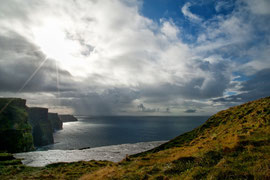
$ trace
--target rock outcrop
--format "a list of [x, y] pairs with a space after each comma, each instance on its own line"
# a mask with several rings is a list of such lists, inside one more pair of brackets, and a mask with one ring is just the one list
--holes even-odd
[[28, 109], [29, 118], [29, 122], [32, 127], [32, 133], [34, 141], [34, 145], [38, 147], [38, 146], [42, 146], [54, 143], [53, 134], [52, 125], [48, 118], [48, 110], [49, 109], [45, 108], [32, 107]]
[[61, 130], [62, 128], [63, 123], [62, 122], [59, 117], [57, 113], [48, 113], [48, 118], [51, 123], [53, 132], [55, 130]]
[[33, 142], [33, 138], [31, 133], [31, 129], [32, 129], [29, 123], [28, 122], [28, 116], [27, 111], [26, 100], [18, 98], [0, 98], [0, 111], [1, 109], [0, 118], [0, 151], [10, 152], [12, 153], [29, 151], [34, 149]]
[[71, 122], [78, 121], [77, 118], [76, 118], [72, 115], [59, 115], [60, 118], [62, 122]]

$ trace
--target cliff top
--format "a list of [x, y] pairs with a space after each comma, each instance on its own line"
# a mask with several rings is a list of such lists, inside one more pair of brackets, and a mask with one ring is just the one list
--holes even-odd
[[27, 122], [26, 102], [26, 100], [18, 98], [0, 98], [0, 130], [11, 129], [21, 130], [22, 129], [28, 129]]
[[2, 173], [6, 179], [15, 177], [19, 179], [29, 178], [68, 179], [75, 179], [85, 174], [81, 179], [164, 179], [243, 179], [270, 179], [270, 98], [267, 97], [238, 106], [233, 107], [218, 113], [209, 118], [204, 124], [189, 132], [185, 133], [162, 145], [150, 151], [131, 156], [118, 163], [96, 161], [69, 163], [59, 163], [50, 165], [44, 168], [37, 168], [27, 167], [23, 165], [14, 166], [14, 164], [10, 166], [5, 165], [0, 168], [0, 178]]
[[25, 99], [17, 98], [0, 98], [0, 109], [1, 109], [5, 106], [9, 105], [18, 106], [24, 106], [26, 105], [26, 101]]
[[50, 112], [47, 114], [51, 115], [55, 115], [53, 116], [57, 115], [58, 117], [58, 113], [53, 113]]
[[40, 107], [28, 107], [29, 110], [33, 110], [36, 111], [34, 110], [39, 111], [48, 111], [48, 108]]

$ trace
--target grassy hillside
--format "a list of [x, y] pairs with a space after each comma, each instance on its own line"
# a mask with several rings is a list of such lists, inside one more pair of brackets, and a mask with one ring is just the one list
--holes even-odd
[[18, 180], [27, 179], [44, 179], [48, 180], [57, 179], [79, 179], [82, 175], [96, 170], [109, 165], [113, 164], [112, 162], [104, 161], [91, 161], [87, 162], [83, 161], [71, 163], [58, 163], [47, 166], [43, 168], [33, 167], [28, 167], [22, 164], [20, 160], [14, 158], [11, 154], [5, 153], [0, 153], [0, 180], [9, 180], [14, 179]]
[[132, 156], [113, 166], [103, 168], [89, 175], [85, 175], [82, 179], [270, 179], [270, 96], [256, 101], [251, 102], [222, 111], [209, 118], [203, 125], [189, 132], [179, 136], [172, 140], [150, 151]]
[[[270, 179], [270, 96], [256, 101], [251, 102], [222, 111], [211, 117], [201, 126], [189, 132], [179, 136], [168, 142], [150, 151], [131, 156], [119, 163], [101, 162], [92, 161], [88, 163], [86, 162], [71, 163], [51, 165], [44, 168], [31, 168], [21, 165], [5, 166], [2, 170], [0, 165], [0, 179], [22, 179], [25, 177], [32, 178], [55, 179], [76, 179], [82, 175], [81, 179], [125, 179], [129, 180], [144, 179], [156, 179], [160, 180], [173, 179]], [[101, 165], [96, 164], [101, 163]]]

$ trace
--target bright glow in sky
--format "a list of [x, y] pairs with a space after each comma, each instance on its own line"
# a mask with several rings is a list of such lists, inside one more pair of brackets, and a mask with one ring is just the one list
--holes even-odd
[[[50, 107], [54, 109], [67, 109], [79, 114], [164, 115], [198, 115], [211, 114], [221, 109], [257, 98], [269, 95], [269, 88], [265, 88], [269, 82], [270, 54], [270, 26], [268, 22], [270, 17], [270, 4], [268, 0], [257, 0], [255, 4], [253, 0], [217, 1], [204, 1], [186, 0], [182, 1], [168, 0], [82, 0], [78, 1], [68, 0], [41, 0], [17, 1], [0, 1], [0, 85], [0, 96], [18, 96], [28, 99], [30, 104]], [[45, 57], [49, 58], [19, 94], [13, 94], [26, 82]], [[59, 67], [57, 71], [55, 65], [56, 60]]]
[[84, 65], [83, 61], [80, 56], [81, 47], [78, 41], [76, 41], [67, 38], [67, 33], [63, 27], [59, 26], [61, 22], [49, 19], [45, 21], [42, 25], [38, 27], [34, 27], [32, 31], [35, 44], [39, 47], [44, 54], [49, 58], [59, 61], [61, 67], [70, 71], [73, 75], [78, 76], [86, 76], [88, 72], [83, 69]]

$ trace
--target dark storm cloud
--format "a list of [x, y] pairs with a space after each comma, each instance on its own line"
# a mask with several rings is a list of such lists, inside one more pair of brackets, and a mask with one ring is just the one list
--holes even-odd
[[[0, 55], [1, 53], [0, 62], [0, 91], [5, 92], [17, 92], [30, 77], [33, 73], [38, 67], [46, 58], [44, 54], [40, 52], [38, 48], [23, 37], [13, 32], [9, 32], [8, 34], [4, 35], [0, 35]], [[54, 61], [50, 59], [48, 59], [26, 86], [21, 92], [54, 92], [58, 91], [57, 84], [57, 80], [56, 65]], [[58, 70], [59, 78], [59, 82], [61, 82], [61, 90], [64, 91], [72, 90], [73, 89], [71, 85], [73, 83], [72, 77], [69, 72], [61, 69]]]
[[124, 109], [133, 108], [132, 103], [134, 99], [138, 98], [138, 93], [135, 91], [131, 90], [127, 88], [112, 88], [114, 89], [109, 89], [104, 91], [100, 93], [92, 92], [93, 93], [89, 92], [82, 93], [81, 91], [67, 92], [61, 92], [62, 103], [63, 105], [67, 105], [71, 107], [75, 110], [77, 114], [90, 115], [108, 115], [117, 114], [122, 111]]
[[230, 87], [230, 82], [231, 78], [229, 73], [229, 67], [228, 63], [223, 62], [212, 64], [206, 61], [196, 61], [196, 68], [208, 73], [205, 77], [198, 77], [192, 78], [188, 77], [190, 80], [182, 84], [180, 79], [180, 85], [176, 84], [170, 84], [168, 83], [159, 85], [147, 86], [143, 86], [140, 90], [140, 94], [147, 99], [147, 102], [157, 102], [164, 101], [177, 98], [177, 97], [181, 97], [185, 99], [195, 98], [198, 99], [206, 99], [215, 97], [222, 96], [226, 88]]
[[[246, 101], [269, 95], [269, 69], [261, 70], [263, 68], [269, 68], [269, 39], [269, 8], [264, 6], [264, 1], [241, 0], [215, 3], [217, 11], [223, 10], [231, 6], [236, 9], [226, 14], [214, 14], [209, 20], [191, 8], [208, 2], [200, 2], [186, 3], [181, 9], [187, 20], [193, 20], [194, 27], [199, 26], [197, 30], [190, 31], [173, 19], [160, 19], [159, 23], [142, 15], [140, 9], [142, 5], [140, 1], [104, 0], [82, 0], [78, 1], [52, 0], [29, 0], [25, 1], [11, 0], [1, 0], [0, 5], [0, 96], [4, 96], [9, 93], [14, 95], [42, 62], [45, 56], [37, 46], [59, 50], [55, 57], [67, 57], [67, 64], [63, 65], [67, 70], [59, 69], [59, 82], [61, 105], [74, 110], [76, 114], [105, 115], [118, 114], [122, 112], [138, 114], [185, 113], [196, 113], [217, 111], [220, 106]], [[54, 59], [48, 59], [44, 65], [22, 91], [27, 99], [34, 99], [36, 104], [54, 106], [58, 92], [56, 70]], [[248, 75], [253, 75], [250, 80], [243, 82], [233, 80], [233, 73]], [[226, 97], [223, 95], [231, 90], [242, 94]], [[179, 37], [191, 37], [192, 41], [185, 42]], [[50, 42], [39, 42], [48, 38]], [[63, 47], [71, 43], [71, 48]], [[211, 105], [213, 98], [218, 98]], [[195, 26], [194, 19], [199, 20]], [[79, 66], [73, 62], [69, 64], [74, 59]], [[75, 73], [81, 71], [81, 75]], [[43, 95], [41, 100], [39, 94]]]
[[260, 98], [268, 96], [270, 96], [270, 69], [264, 69], [260, 71], [259, 71], [248, 80], [242, 83], [242, 88], [239, 90], [243, 92], [243, 93], [237, 95], [233, 95], [225, 98], [219, 98], [213, 101], [216, 102], [224, 102], [228, 103], [233, 102], [242, 102], [251, 101]]

